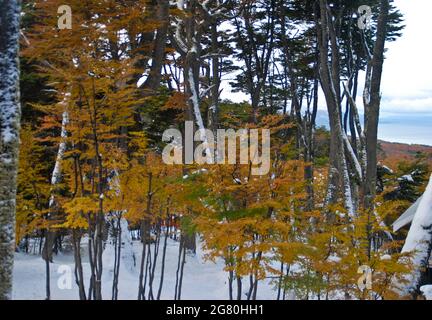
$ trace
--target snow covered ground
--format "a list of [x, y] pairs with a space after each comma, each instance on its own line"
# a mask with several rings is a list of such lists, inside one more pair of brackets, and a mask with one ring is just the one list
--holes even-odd
[[[187, 255], [182, 288], [182, 299], [220, 300], [229, 298], [228, 291], [228, 274], [223, 271], [224, 266], [222, 262], [213, 263], [203, 259], [204, 253], [199, 247], [196, 255]], [[39, 255], [16, 253], [15, 258], [13, 299], [45, 299], [45, 263]], [[122, 251], [122, 256], [119, 280], [119, 299], [126, 300], [137, 300], [139, 268], [142, 247], [140, 241], [126, 241]], [[74, 268], [73, 253], [54, 256], [54, 261], [51, 265], [51, 299], [65, 300], [78, 299], [78, 290], [73, 273]], [[173, 299], [174, 293], [178, 252], [178, 242], [169, 239], [167, 247], [165, 275], [161, 299]], [[103, 298], [110, 300], [111, 296], [114, 260], [114, 248], [108, 244], [103, 255], [104, 270], [103, 275]], [[276, 299], [276, 293], [269, 281], [259, 282], [257, 299]], [[153, 289], [157, 292], [159, 284], [161, 254], [159, 255]], [[83, 255], [83, 266], [87, 287], [90, 273], [90, 269], [87, 257]], [[249, 283], [247, 278], [243, 282], [244, 291], [247, 291]], [[68, 274], [71, 281], [71, 289], [67, 288]], [[83, 244], [83, 253], [87, 251]]]

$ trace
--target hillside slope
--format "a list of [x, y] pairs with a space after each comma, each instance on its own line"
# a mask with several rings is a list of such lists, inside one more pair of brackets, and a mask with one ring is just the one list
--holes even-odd
[[379, 160], [387, 164], [392, 164], [397, 163], [401, 161], [413, 161], [418, 153], [424, 153], [428, 155], [428, 161], [432, 166], [432, 146], [413, 144], [394, 143], [380, 140], [379, 143], [380, 149], [379, 156]]

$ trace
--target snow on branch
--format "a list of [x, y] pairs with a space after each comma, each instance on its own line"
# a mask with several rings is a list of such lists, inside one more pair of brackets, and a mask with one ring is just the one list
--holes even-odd
[[413, 269], [411, 273], [406, 275], [403, 279], [406, 283], [399, 287], [399, 292], [401, 296], [406, 296], [417, 290], [418, 286], [420, 285], [421, 273], [425, 266], [427, 266], [430, 256], [432, 240], [432, 174], [429, 183], [423, 196], [419, 204], [403, 247], [402, 249], [402, 253], [412, 253], [410, 259], [413, 265]]

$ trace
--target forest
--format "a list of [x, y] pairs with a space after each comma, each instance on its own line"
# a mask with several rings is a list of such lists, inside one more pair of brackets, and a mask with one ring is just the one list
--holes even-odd
[[[18, 299], [149, 300], [215, 299], [220, 300], [432, 300], [432, 148], [410, 153], [410, 157], [387, 157], [378, 135], [382, 105], [384, 65], [393, 52], [386, 47], [404, 36], [404, 15], [391, 0], [0, 0], [0, 300]], [[319, 113], [325, 112], [326, 124], [318, 123]], [[245, 96], [242, 103], [234, 96]]]

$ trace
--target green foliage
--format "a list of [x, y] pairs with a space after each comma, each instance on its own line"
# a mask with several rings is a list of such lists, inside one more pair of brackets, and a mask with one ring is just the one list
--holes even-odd
[[430, 171], [426, 155], [419, 153], [416, 157], [415, 161], [411, 162], [403, 161], [398, 164], [398, 168], [395, 174], [391, 175], [387, 183], [388, 184], [396, 184], [394, 190], [386, 193], [384, 198], [387, 200], [403, 200], [411, 202], [411, 203], [415, 201], [423, 194], [428, 178], [428, 174]]
[[142, 129], [146, 134], [148, 141], [150, 147], [159, 150], [163, 149], [162, 135], [165, 130], [175, 125], [181, 110], [167, 107], [168, 103], [173, 94], [165, 87], [161, 87], [158, 93], [147, 97], [146, 97], [144, 102], [138, 106], [137, 111], [139, 115]]

